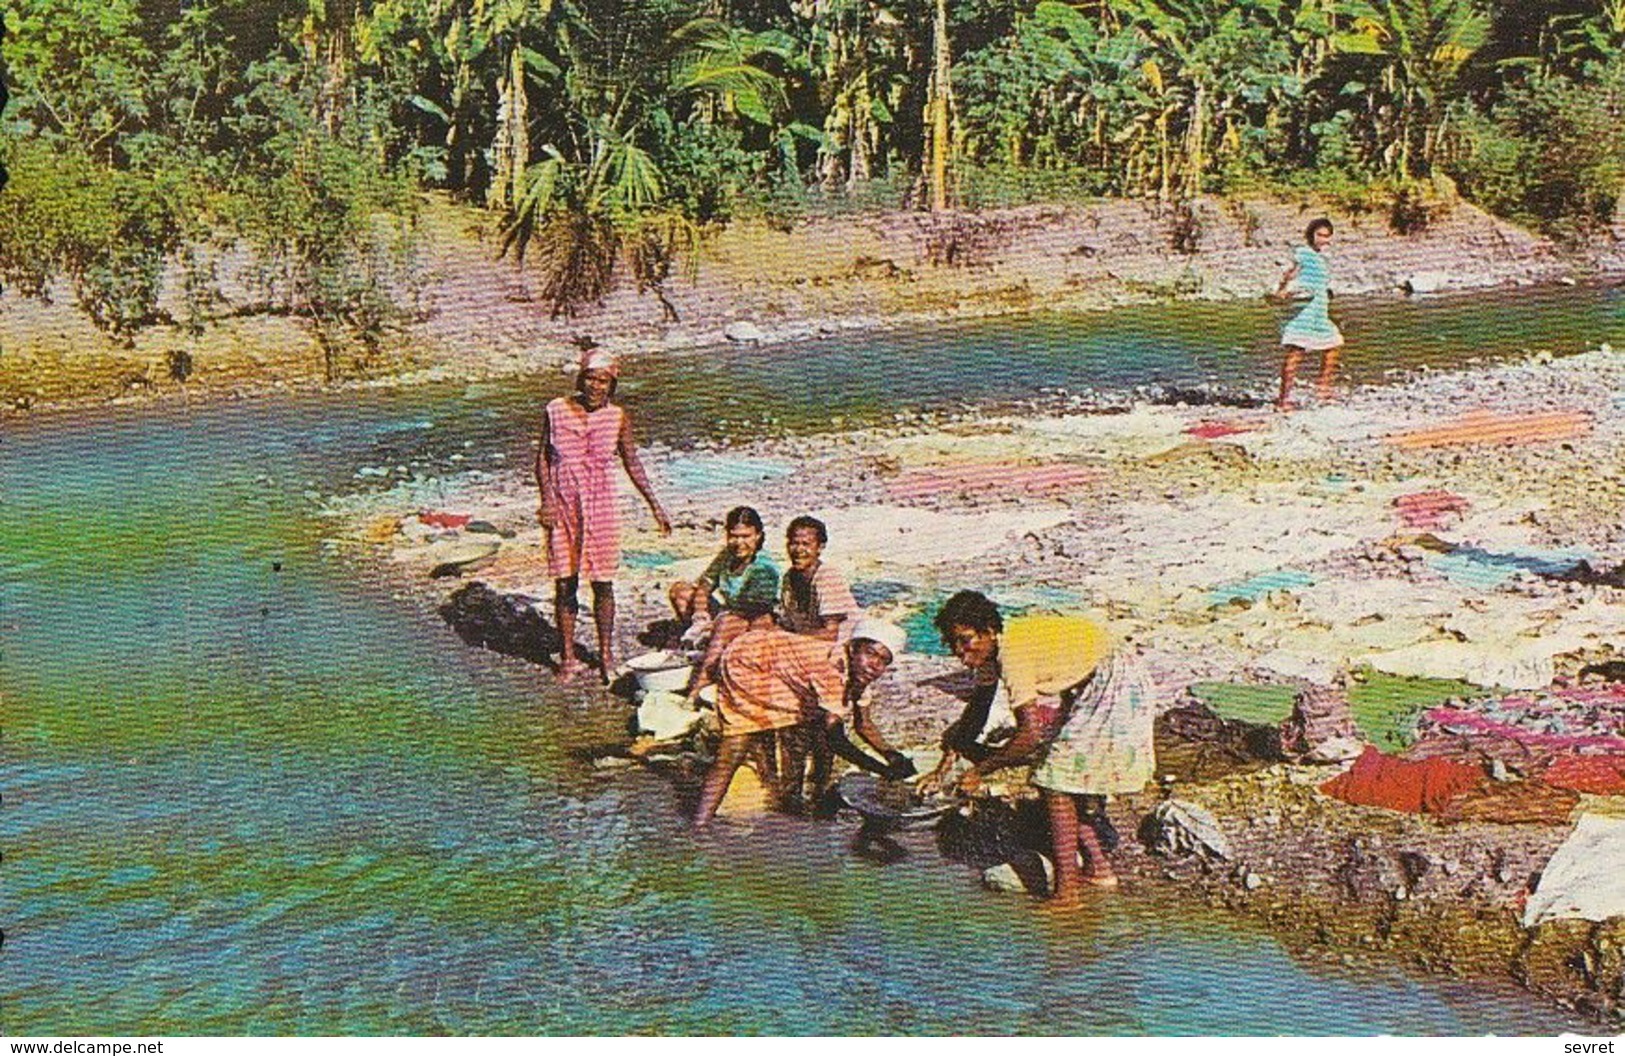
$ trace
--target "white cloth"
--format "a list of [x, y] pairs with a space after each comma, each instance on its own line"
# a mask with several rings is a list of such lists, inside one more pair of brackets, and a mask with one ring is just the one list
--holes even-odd
[[1157, 710], [1157, 687], [1136, 650], [1121, 648], [1108, 655], [1078, 693], [1067, 718], [1031, 776], [1032, 785], [1051, 791], [1074, 794], [1105, 794], [1138, 792], [1154, 777], [1153, 726]]
[[1523, 927], [1531, 927], [1547, 920], [1573, 918], [1600, 921], [1625, 914], [1625, 819], [1588, 814], [1581, 816], [1571, 834], [1558, 848], [1542, 871], [1537, 888], [1527, 901], [1522, 920]]

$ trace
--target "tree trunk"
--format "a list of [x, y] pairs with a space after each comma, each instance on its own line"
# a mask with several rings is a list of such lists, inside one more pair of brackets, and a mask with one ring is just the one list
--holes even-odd
[[927, 130], [929, 141], [929, 203], [932, 212], [944, 212], [948, 207], [948, 170], [950, 145], [950, 124], [949, 119], [951, 92], [950, 71], [951, 53], [948, 35], [946, 0], [935, 0], [933, 23], [933, 42], [932, 65], [927, 108]]
[[1189, 168], [1188, 197], [1200, 197], [1202, 189], [1204, 161], [1205, 117], [1206, 99], [1205, 86], [1198, 84], [1195, 90], [1192, 111], [1192, 118], [1187, 147], [1187, 156]]
[[516, 205], [521, 191], [520, 185], [528, 158], [528, 114], [522, 49], [516, 39], [512, 46], [507, 70], [500, 83], [495, 136], [493, 142], [494, 173], [487, 195], [487, 205], [492, 208], [511, 209]]

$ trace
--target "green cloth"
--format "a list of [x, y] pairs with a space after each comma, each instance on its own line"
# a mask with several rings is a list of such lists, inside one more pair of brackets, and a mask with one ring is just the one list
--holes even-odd
[[1469, 683], [1452, 680], [1395, 676], [1363, 668], [1349, 693], [1350, 709], [1363, 738], [1383, 751], [1392, 752], [1407, 747], [1415, 741], [1417, 720], [1422, 711], [1440, 705], [1453, 698], [1481, 697], [1487, 695], [1485, 690]]
[[1211, 711], [1223, 719], [1255, 725], [1275, 726], [1290, 717], [1297, 692], [1292, 686], [1235, 684], [1218, 682], [1202, 682], [1190, 686], [1190, 693]]
[[[1450, 700], [1486, 696], [1485, 690], [1462, 681], [1394, 676], [1365, 667], [1357, 672], [1349, 691], [1349, 707], [1362, 739], [1384, 751], [1395, 752], [1415, 742], [1417, 719], [1422, 712]], [[1191, 695], [1222, 719], [1263, 726], [1276, 726], [1291, 715], [1298, 691], [1290, 685], [1248, 685], [1206, 681], [1190, 686]]]

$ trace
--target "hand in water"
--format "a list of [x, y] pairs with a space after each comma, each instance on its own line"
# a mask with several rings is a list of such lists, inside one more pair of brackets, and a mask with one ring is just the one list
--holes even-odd
[[923, 796], [928, 796], [941, 791], [945, 776], [959, 757], [957, 753], [952, 750], [945, 752], [939, 764], [928, 774], [920, 778], [915, 785], [916, 791]]

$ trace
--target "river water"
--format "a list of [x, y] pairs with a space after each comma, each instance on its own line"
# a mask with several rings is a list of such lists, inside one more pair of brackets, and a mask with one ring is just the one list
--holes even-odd
[[[910, 860], [885, 868], [851, 856], [844, 827], [778, 819], [693, 840], [683, 831], [670, 786], [644, 772], [596, 773], [581, 755], [615, 736], [625, 713], [591, 692], [554, 693], [534, 667], [466, 649], [435, 617], [321, 542], [320, 499], [370, 482], [358, 469], [397, 466], [425, 476], [470, 466], [497, 472], [528, 457], [534, 402], [559, 380], [444, 386], [37, 415], [4, 423], [0, 438], [0, 689], [3, 704], [0, 1030], [12, 1034], [820, 1032], [1192, 1034], [1547, 1033], [1573, 1024], [1506, 983], [1467, 983], [1298, 960], [1257, 927], [1193, 909], [1171, 913], [1124, 895], [1069, 918], [983, 891], [920, 844]], [[710, 432], [829, 428], [832, 413], [852, 421], [1144, 382], [1268, 384], [1271, 313], [1241, 305], [1002, 321], [829, 340], [797, 349], [724, 350], [633, 367], [625, 391], [647, 432], [672, 443]], [[1350, 348], [1350, 375], [1375, 380], [1389, 367], [1625, 342], [1625, 303], [1617, 292], [1578, 289], [1499, 299], [1368, 303], [1347, 329], [1372, 353]]]

